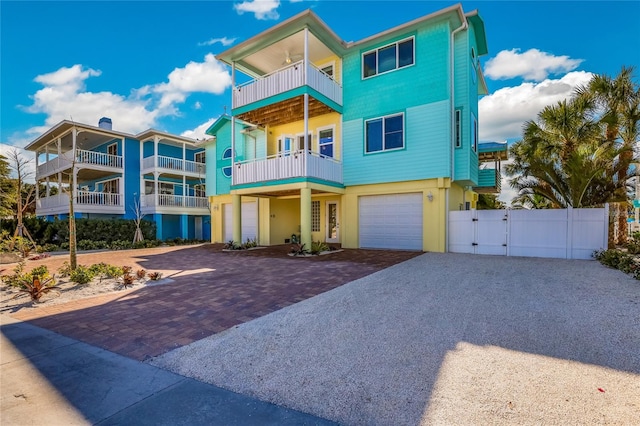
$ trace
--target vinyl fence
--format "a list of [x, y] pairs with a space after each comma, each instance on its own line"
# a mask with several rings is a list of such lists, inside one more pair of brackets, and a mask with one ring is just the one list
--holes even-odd
[[465, 253], [499, 255], [578, 259], [591, 259], [593, 251], [607, 247], [608, 227], [608, 205], [603, 208], [573, 209], [517, 210], [481, 210], [453, 211], [449, 213], [449, 252]]

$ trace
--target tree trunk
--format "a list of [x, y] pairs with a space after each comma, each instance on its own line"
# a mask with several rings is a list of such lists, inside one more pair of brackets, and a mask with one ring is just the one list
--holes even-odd
[[76, 269], [77, 265], [76, 239], [76, 227], [74, 210], [73, 189], [72, 187], [69, 196], [70, 200], [69, 213], [69, 242], [70, 264], [70, 268], [72, 271]]

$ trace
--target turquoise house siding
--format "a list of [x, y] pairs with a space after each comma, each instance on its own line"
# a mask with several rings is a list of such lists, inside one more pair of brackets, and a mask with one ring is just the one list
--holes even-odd
[[205, 189], [207, 197], [213, 196], [217, 194], [216, 186], [217, 178], [217, 168], [215, 167], [217, 163], [217, 141], [208, 143], [205, 148], [205, 155], [207, 167], [206, 168], [206, 173], [205, 177], [206, 181], [206, 187]]
[[368, 154], [364, 153], [364, 120], [353, 120], [343, 123], [344, 155], [344, 163], [343, 174], [345, 186], [377, 183], [406, 181], [441, 177], [449, 175], [450, 145], [442, 142], [449, 140], [450, 128], [449, 111], [450, 107], [449, 100], [408, 108], [405, 112], [405, 148], [401, 150]]
[[[405, 109], [424, 104], [441, 101], [449, 98], [449, 90], [448, 65], [449, 27], [446, 21], [438, 24], [396, 37], [382, 41], [346, 55], [343, 60], [343, 96], [344, 100], [343, 117], [345, 122], [360, 118], [372, 118], [401, 111]], [[411, 36], [415, 36], [415, 64], [410, 66], [362, 80], [362, 53]]]

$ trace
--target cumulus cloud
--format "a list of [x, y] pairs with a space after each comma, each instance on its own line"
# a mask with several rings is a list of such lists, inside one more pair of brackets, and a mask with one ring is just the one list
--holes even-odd
[[253, 13], [256, 19], [261, 20], [274, 20], [279, 18], [279, 14], [277, 10], [280, 4], [280, 0], [246, 0], [241, 3], [234, 4], [234, 8], [239, 15], [246, 13]]
[[225, 37], [217, 38], [211, 38], [210, 40], [203, 42], [197, 44], [200, 46], [210, 46], [219, 43], [226, 47], [231, 45], [238, 39], [236, 38], [229, 38]]
[[520, 138], [522, 134], [522, 127], [525, 122], [536, 118], [537, 114], [546, 106], [570, 97], [577, 86], [586, 84], [592, 77], [592, 73], [581, 71], [573, 71], [558, 79], [548, 79], [538, 83], [526, 82], [514, 87], [506, 87], [482, 98], [479, 102], [480, 139], [484, 141], [502, 141], [515, 138]]
[[118, 130], [129, 132], [134, 132], [153, 124], [157, 117], [157, 112], [148, 108], [148, 101], [140, 99], [132, 99], [109, 92], [86, 92], [85, 80], [91, 77], [101, 76], [101, 72], [76, 64], [71, 67], [63, 67], [54, 72], [38, 76], [33, 80], [46, 86], [32, 94], [33, 104], [23, 109], [31, 113], [43, 113], [47, 115], [44, 125], [31, 128], [27, 130], [27, 134], [33, 136], [41, 133], [62, 120], [69, 119], [79, 122], [96, 125], [100, 117], [105, 116], [112, 118], [117, 125]]
[[176, 68], [169, 74], [167, 83], [162, 83], [151, 87], [150, 91], [162, 95], [158, 107], [160, 110], [173, 110], [175, 103], [182, 103], [190, 93], [199, 92], [217, 94], [222, 94], [231, 84], [231, 76], [226, 67], [216, 60], [213, 54], [210, 53], [205, 56], [205, 62], [189, 62], [184, 68]]
[[537, 49], [530, 49], [522, 53], [517, 49], [500, 51], [495, 57], [488, 60], [485, 65], [485, 75], [490, 78], [495, 80], [521, 77], [527, 80], [536, 81], [541, 81], [547, 78], [551, 74], [565, 73], [576, 69], [583, 61], [582, 59], [573, 59], [566, 55], [560, 56], [555, 56], [549, 53], [541, 51]]
[[201, 124], [194, 129], [183, 132], [180, 136], [188, 137], [194, 139], [208, 139], [212, 137], [205, 133], [208, 128], [218, 119], [216, 118], [212, 118]]

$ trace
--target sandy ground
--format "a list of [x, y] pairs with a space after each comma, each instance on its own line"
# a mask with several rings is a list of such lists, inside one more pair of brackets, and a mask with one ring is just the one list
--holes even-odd
[[585, 261], [428, 253], [242, 325], [175, 350], [150, 361], [154, 365], [228, 389], [349, 425], [506, 424], [639, 424], [640, 409], [640, 283], [617, 270], [609, 269], [594, 261]]

